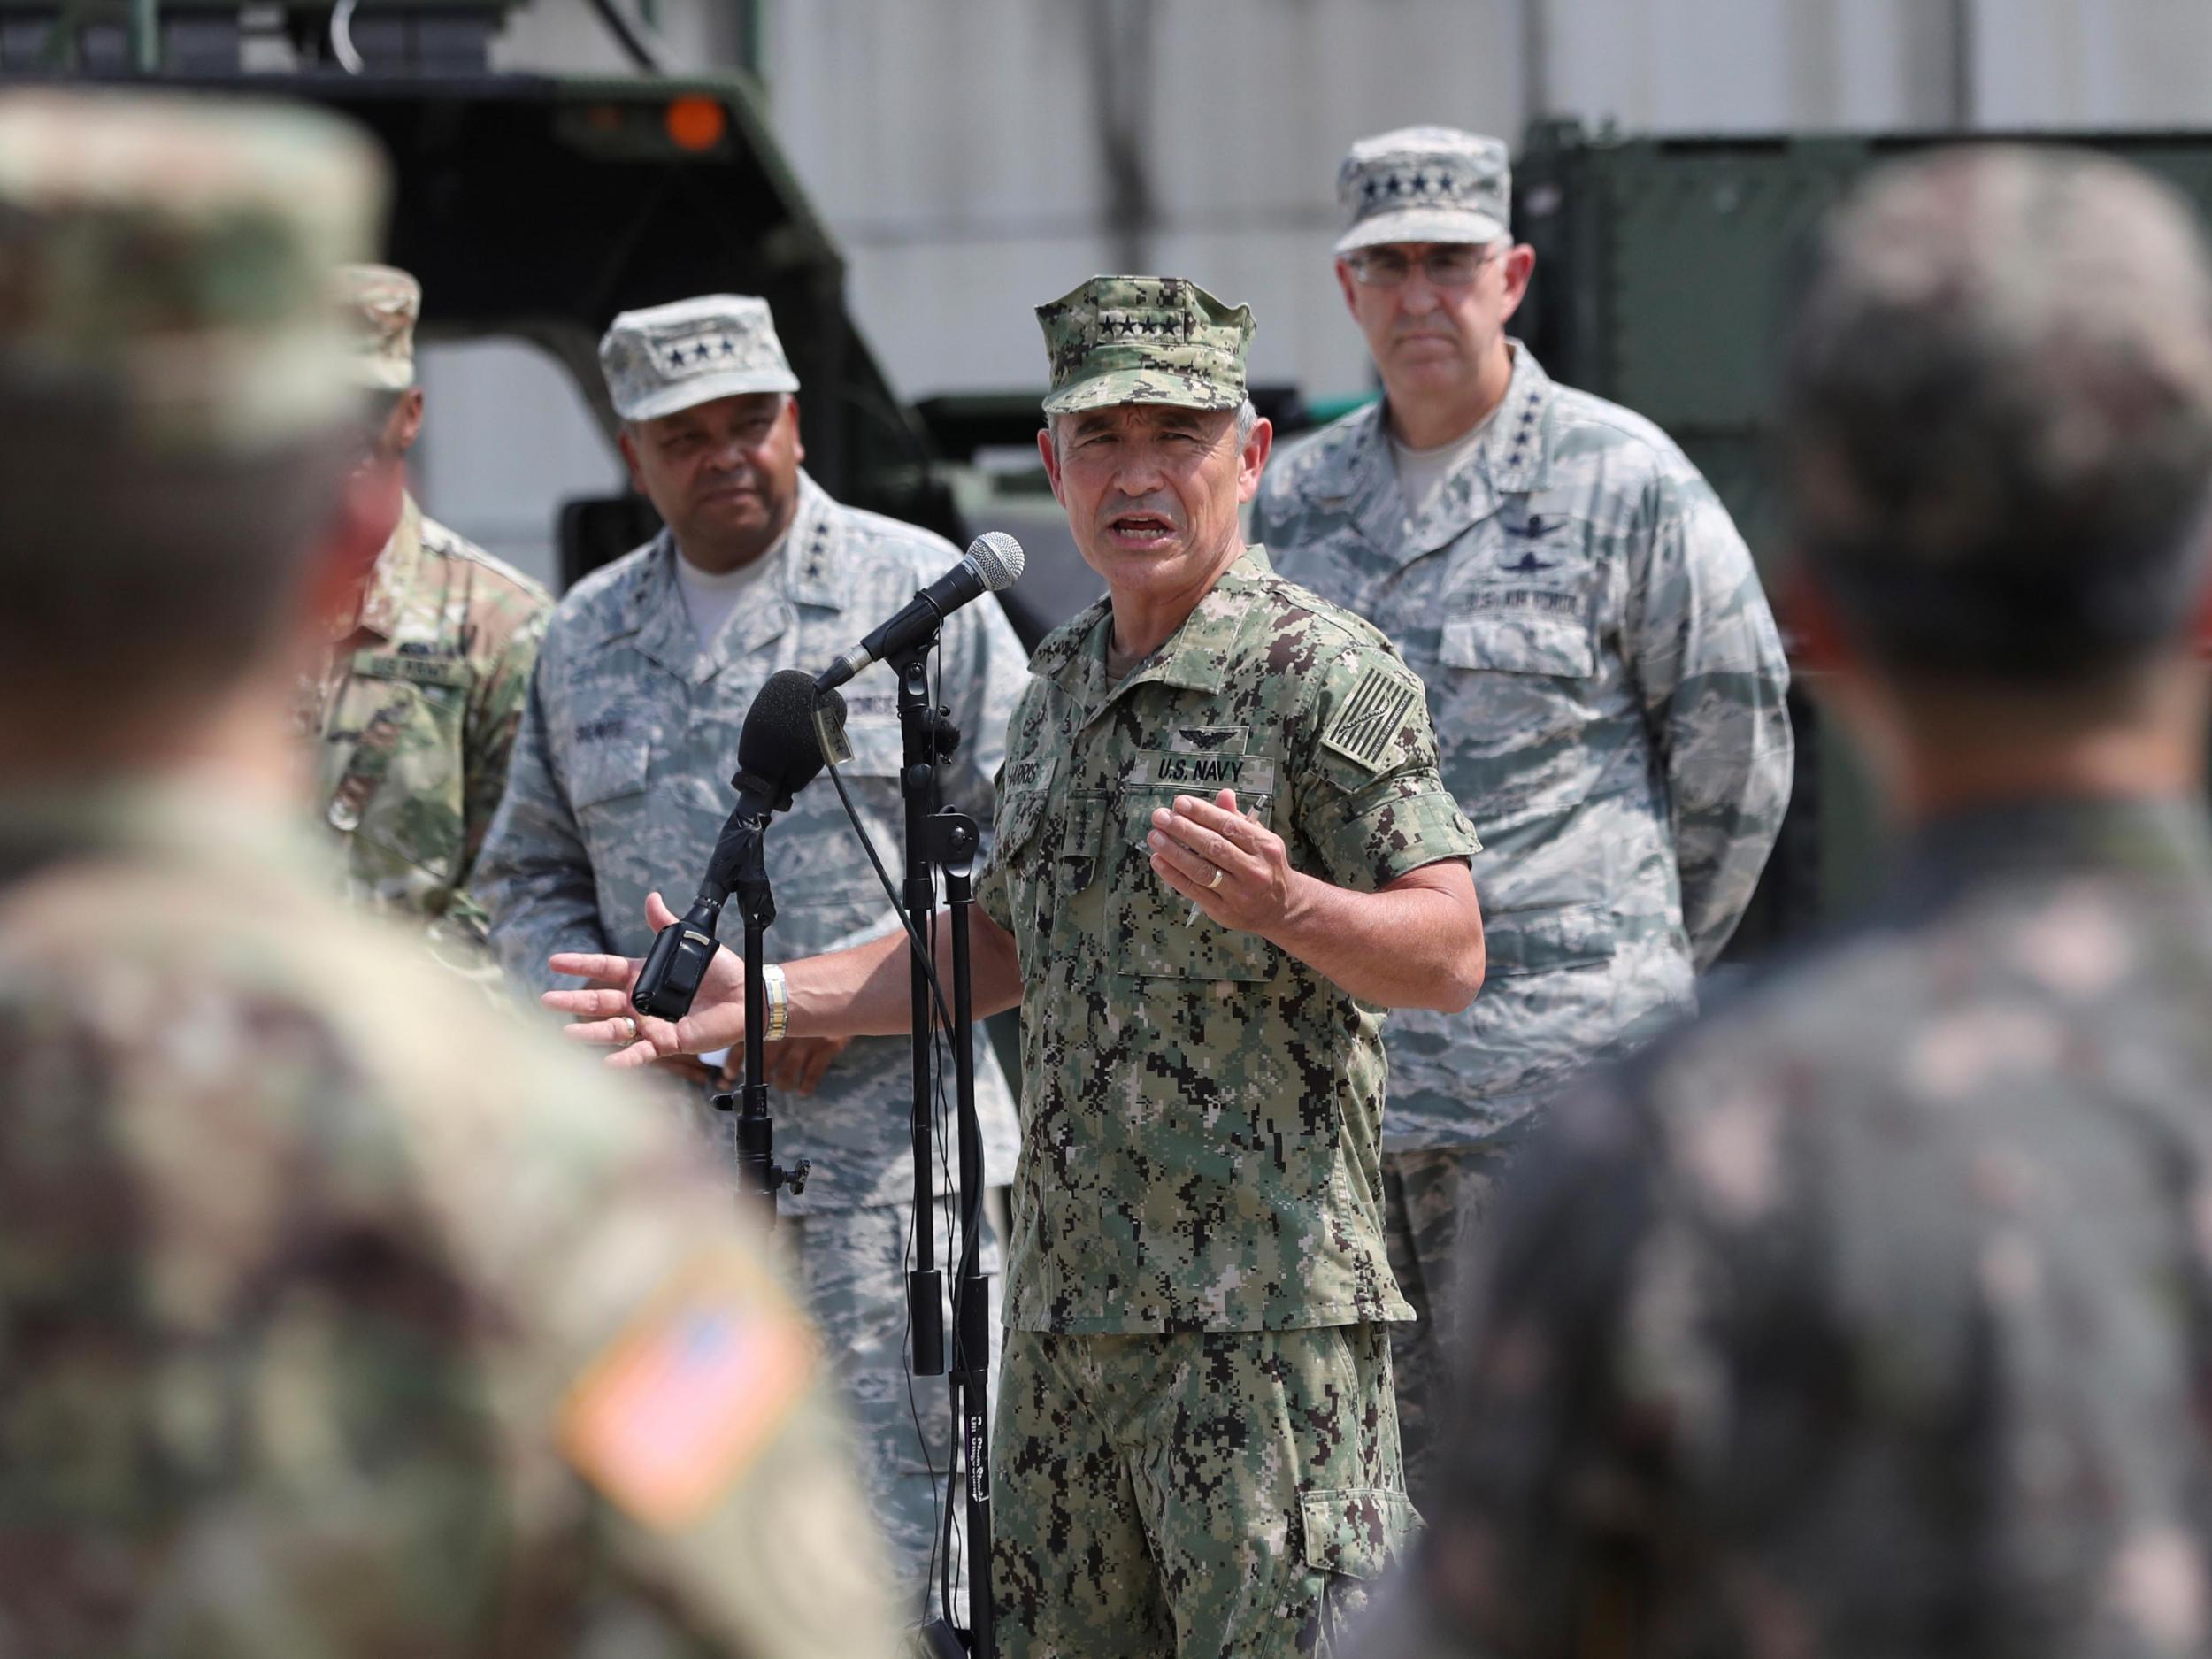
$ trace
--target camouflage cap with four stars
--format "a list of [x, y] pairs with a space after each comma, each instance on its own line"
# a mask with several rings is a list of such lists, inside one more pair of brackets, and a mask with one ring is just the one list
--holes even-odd
[[354, 383], [371, 390], [405, 391], [416, 384], [414, 332], [420, 312], [422, 292], [419, 280], [405, 271], [382, 265], [355, 265], [343, 267], [339, 274], [341, 317], [352, 345], [351, 368]]
[[764, 392], [796, 392], [800, 386], [786, 358], [766, 301], [755, 296], [714, 294], [618, 314], [599, 345], [599, 357], [614, 409], [626, 421], [652, 419], [726, 396]]
[[1095, 276], [1068, 294], [1036, 309], [1050, 358], [1051, 388], [1042, 404], [1048, 416], [1125, 403], [1156, 403], [1201, 409], [1235, 408], [1247, 396], [1245, 351], [1256, 327], [1249, 307], [1227, 305], [1192, 282], [1171, 277]]
[[1489, 244], [1509, 236], [1510, 176], [1508, 146], [1497, 139], [1443, 127], [1424, 126], [1400, 129], [1356, 142], [1340, 167], [1337, 193], [1347, 227], [1333, 250], [1339, 255], [1387, 242]]
[[343, 414], [358, 396], [346, 379], [344, 340], [328, 298], [331, 270], [370, 253], [387, 195], [384, 169], [367, 137], [338, 119], [296, 105], [129, 94], [38, 90], [0, 94], [0, 395], [18, 414], [44, 406], [93, 413], [125, 439], [187, 454], [273, 451]]

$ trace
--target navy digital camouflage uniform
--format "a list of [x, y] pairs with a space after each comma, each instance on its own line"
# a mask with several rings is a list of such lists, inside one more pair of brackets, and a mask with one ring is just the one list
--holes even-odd
[[1477, 1289], [1479, 1340], [1453, 1395], [1449, 1461], [1411, 1583], [1363, 1650], [1380, 1659], [1511, 1653], [2154, 1655], [2208, 1651], [2212, 1457], [2202, 1400], [2212, 1361], [2212, 853], [2197, 804], [2047, 800], [1940, 820], [1920, 836], [1887, 908], [1830, 949], [1563, 1100], [1546, 1144], [1517, 1168]]
[[1008, 740], [995, 852], [978, 901], [1015, 939], [1023, 967], [1024, 1141], [1012, 1202], [1001, 1413], [994, 1441], [1002, 1651], [1022, 1655], [1280, 1654], [1311, 1647], [1333, 1613], [1398, 1548], [1415, 1520], [1402, 1487], [1384, 1322], [1406, 1317], [1383, 1245], [1379, 1149], [1384, 1079], [1380, 1015], [1264, 941], [1199, 917], [1148, 867], [1148, 815], [1182, 793], [1211, 797], [1224, 787], [1285, 840], [1293, 867], [1363, 892], [1479, 846], [1441, 783], [1419, 686], [1378, 631], [1276, 576], [1255, 548], [1230, 566], [1168, 644], [1115, 685], [1105, 678], [1110, 608], [1101, 600], [1043, 642]]
[[[740, 728], [757, 691], [779, 670], [822, 668], [958, 558], [941, 537], [833, 502], [803, 472], [793, 524], [759, 597], [740, 607], [710, 649], [701, 649], [676, 580], [667, 534], [580, 582], [560, 603], [542, 649], [503, 807], [483, 856], [479, 889], [508, 973], [534, 992], [565, 983], [545, 966], [553, 951], [608, 951], [642, 956], [651, 942], [642, 902], [657, 887], [681, 911], [729, 813]], [[914, 1600], [921, 1594], [947, 1463], [941, 1387], [907, 1376], [901, 1353], [906, 1318], [902, 1260], [912, 1217], [910, 1044], [906, 1038], [858, 1038], [833, 1061], [814, 1096], [777, 1091], [771, 1099], [779, 1161], [814, 1160], [805, 1194], [780, 1198], [780, 1241], [791, 1251], [872, 1451], [868, 1470]], [[766, 856], [779, 915], [767, 941], [771, 958], [795, 958], [859, 941], [895, 926], [873, 871], [826, 775], [807, 786], [769, 832]], [[987, 600], [957, 611], [945, 626], [939, 687], [964, 740], [942, 773], [945, 799], [987, 825], [1007, 719], [1020, 685], [1020, 649], [1002, 611]], [[854, 759], [840, 769], [871, 836], [895, 872], [903, 841], [895, 677], [876, 664], [844, 687]], [[1010, 1180], [1016, 1131], [1010, 1094], [987, 1041], [977, 1041], [976, 1087], [989, 1182]], [[711, 1127], [734, 1164], [733, 1114], [714, 1113]], [[930, 1440], [918, 1443], [910, 1385]], [[939, 1162], [938, 1188], [949, 1191], [951, 1172]]]
[[1748, 553], [1722, 505], [1676, 445], [1652, 424], [1616, 405], [1553, 383], [1527, 348], [1515, 344], [1512, 378], [1485, 442], [1417, 523], [1399, 499], [1382, 406], [1356, 411], [1271, 465], [1255, 509], [1255, 535], [1278, 552], [1283, 573], [1376, 623], [1426, 684], [1445, 781], [1486, 842], [1474, 865], [1489, 961], [1483, 992], [1463, 1013], [1398, 1010], [1386, 1032], [1392, 1077], [1385, 1141], [1394, 1264], [1421, 1322], [1394, 1331], [1409, 1475], [1423, 1492], [1430, 1435], [1425, 1415], [1459, 1306], [1451, 1269], [1525, 1119], [1572, 1070], [1628, 1047], [1695, 1008], [1694, 975], [1712, 964], [1749, 901], [1789, 802], [1793, 760], [1783, 649]]

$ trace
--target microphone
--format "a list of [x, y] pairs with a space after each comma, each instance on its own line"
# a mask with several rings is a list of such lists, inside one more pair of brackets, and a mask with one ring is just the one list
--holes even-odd
[[818, 729], [818, 703], [825, 728], [842, 730], [843, 700], [834, 690], [818, 693], [812, 677], [796, 669], [774, 673], [757, 695], [741, 727], [738, 748], [739, 769], [731, 780], [739, 798], [720, 833], [695, 899], [682, 919], [660, 930], [631, 993], [631, 1004], [637, 1012], [674, 1021], [687, 1012], [715, 951], [719, 914], [748, 858], [755, 855], [772, 813], [789, 808], [794, 795], [821, 772], [825, 759]]
[[836, 659], [813, 683], [825, 691], [841, 686], [872, 662], [910, 649], [929, 636], [951, 612], [987, 593], [998, 593], [1012, 586], [1023, 572], [1026, 557], [1017, 539], [1002, 532], [990, 532], [975, 540], [959, 563], [864, 638], [858, 647]]

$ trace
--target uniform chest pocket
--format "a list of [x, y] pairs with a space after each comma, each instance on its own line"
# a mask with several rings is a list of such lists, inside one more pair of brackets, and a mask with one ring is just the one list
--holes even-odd
[[1596, 671], [1596, 652], [1593, 624], [1585, 595], [1579, 591], [1548, 588], [1493, 588], [1455, 596], [1442, 629], [1439, 657], [1448, 668], [1571, 679], [1587, 678]]
[[[1150, 866], [1148, 841], [1154, 810], [1171, 807], [1178, 790], [1129, 790], [1110, 798], [1118, 849], [1115, 889], [1109, 902], [1110, 944], [1118, 973], [1162, 980], [1257, 983], [1272, 979], [1282, 963], [1281, 952], [1257, 935], [1221, 926], [1175, 891]], [[1265, 822], [1272, 807], [1271, 795], [1239, 794], [1239, 809]]]
[[354, 676], [332, 713], [321, 759], [326, 819], [335, 831], [388, 846], [435, 876], [449, 874], [459, 857], [465, 786], [462, 733], [464, 691], [440, 681], [363, 672], [357, 666]]
[[896, 719], [871, 718], [850, 720], [846, 728], [846, 737], [853, 751], [852, 759], [842, 766], [846, 775], [896, 780], [902, 772], [903, 761], [902, 734]]
[[580, 744], [571, 753], [568, 775], [571, 806], [580, 818], [590, 813], [614, 810], [631, 798], [642, 795], [648, 785], [650, 743], [647, 737], [606, 737]]

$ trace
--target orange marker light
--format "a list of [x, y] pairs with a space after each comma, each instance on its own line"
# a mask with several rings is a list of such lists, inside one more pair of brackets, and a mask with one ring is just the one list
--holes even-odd
[[697, 152], [712, 149], [724, 136], [728, 121], [724, 105], [711, 97], [687, 95], [669, 104], [664, 117], [664, 127], [671, 140], [679, 149]]

